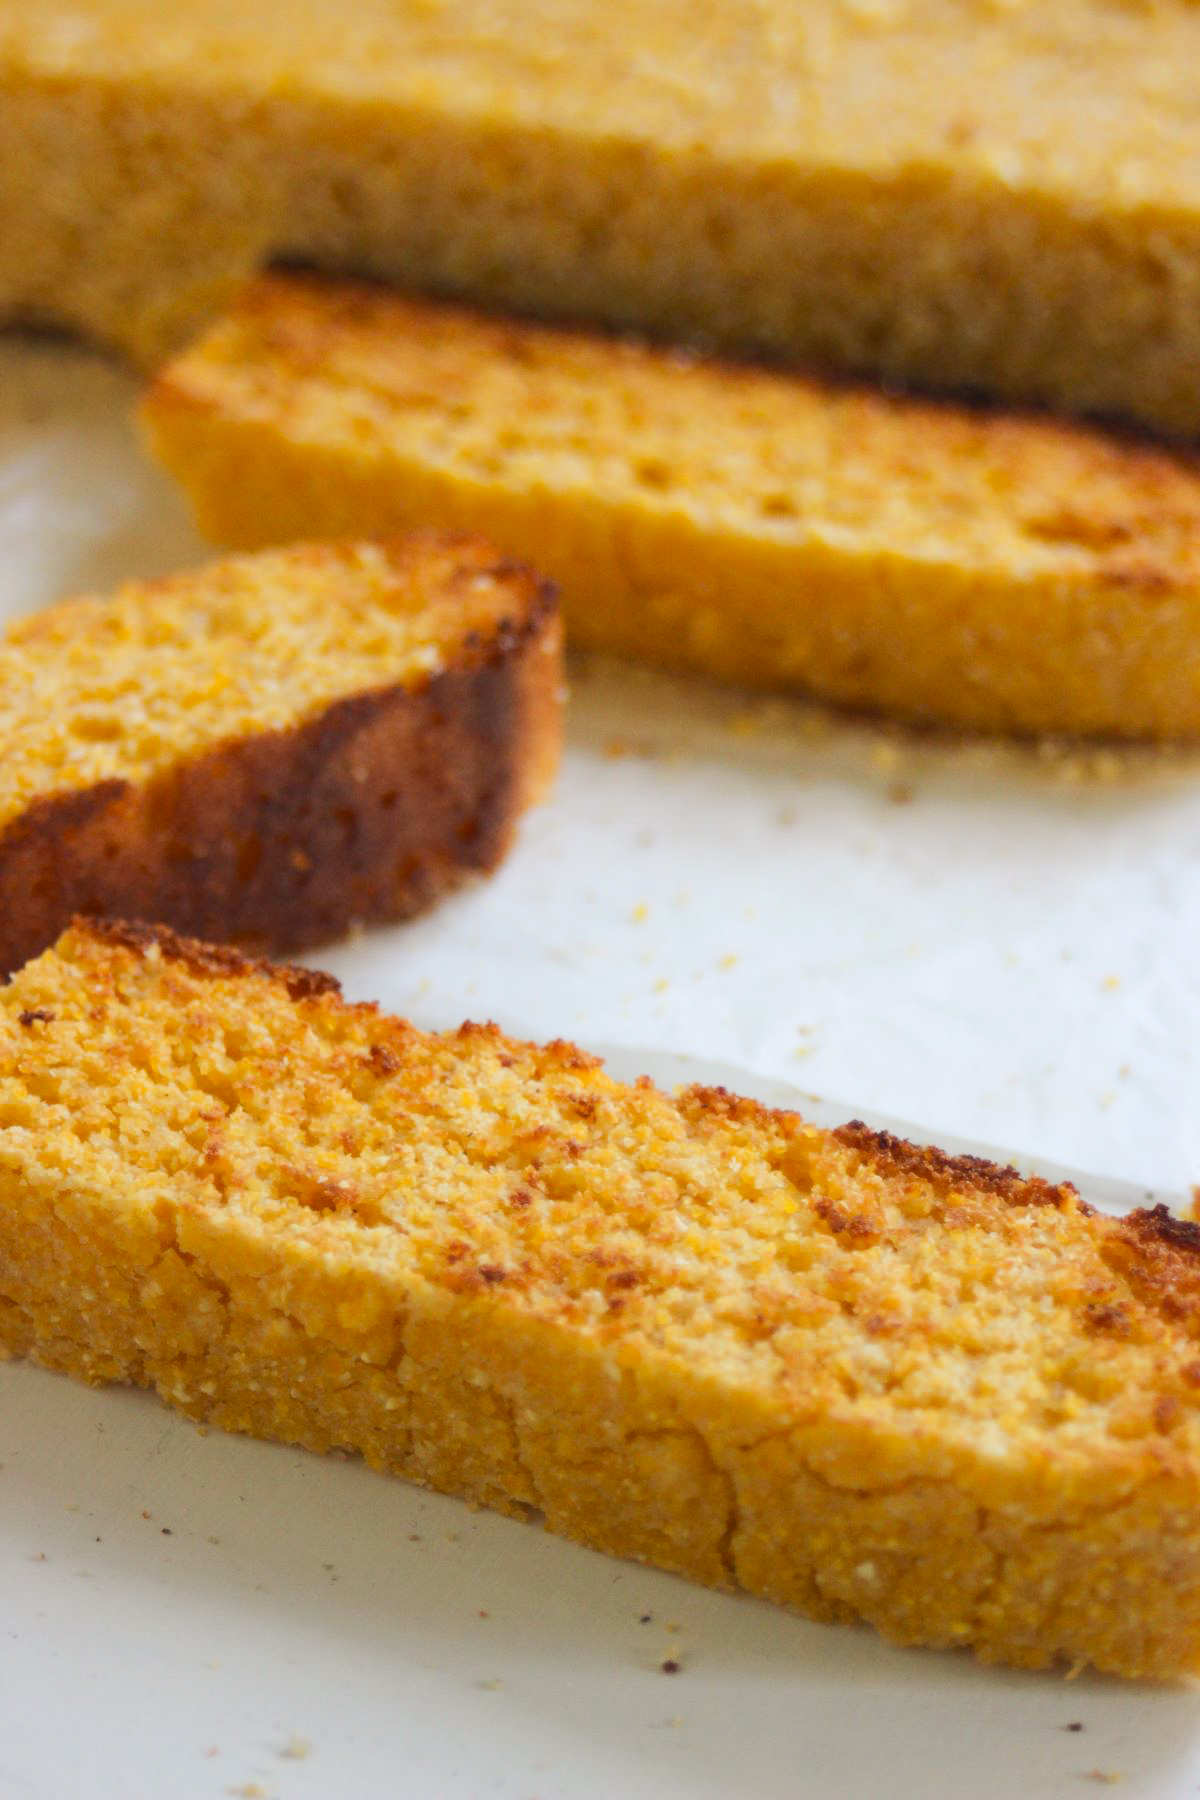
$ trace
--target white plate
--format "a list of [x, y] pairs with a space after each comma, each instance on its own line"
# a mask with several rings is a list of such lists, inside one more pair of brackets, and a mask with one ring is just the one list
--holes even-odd
[[[330, 1459], [197, 1432], [140, 1394], [88, 1391], [24, 1367], [0, 1369], [0, 1800], [190, 1800], [233, 1793], [606, 1800], [615, 1795], [826, 1800], [1072, 1796], [1115, 1774], [1123, 1796], [1178, 1796], [1200, 1786], [1200, 1694], [980, 1670], [965, 1657], [892, 1651], [864, 1631], [816, 1627], [753, 1601], [712, 1595]], [[1061, 1165], [1104, 1172], [1085, 1192], [1105, 1205], [1183, 1193], [1199, 1173], [1200, 769], [1189, 759], [1136, 759], [1103, 782], [1035, 754], [939, 746], [825, 721], [803, 709], [595, 666], [577, 673], [563, 778], [501, 874], [412, 927], [374, 934], [321, 956], [356, 997], [374, 997], [433, 1026], [490, 1015], [514, 1030], [608, 1047], [617, 1073], [725, 1080], [778, 1100], [797, 1088], [839, 1098], [799, 1104], [813, 1115], [915, 1119], [950, 1148], [989, 1143], [1051, 1174]], [[133, 385], [82, 352], [0, 345], [0, 615], [202, 555], [175, 497], [137, 455], [128, 421]]]

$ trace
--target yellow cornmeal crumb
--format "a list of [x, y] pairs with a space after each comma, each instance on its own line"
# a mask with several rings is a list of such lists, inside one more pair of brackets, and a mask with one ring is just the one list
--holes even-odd
[[761, 347], [784, 356], [1141, 419], [1188, 436], [1200, 430], [1200, 126], [1195, 101], [1200, 15], [1191, 0], [899, 0], [890, 5], [803, 0], [355, 0], [351, 31], [343, 0], [6, 0], [0, 15], [0, 307], [81, 324], [150, 358], [215, 304], [223, 286], [278, 254], [530, 311]]
[[518, 1515], [536, 1513], [569, 1537], [723, 1586], [737, 1584], [825, 1619], [866, 1618], [899, 1642], [958, 1645], [1024, 1665], [1091, 1663], [1127, 1675], [1174, 1675], [1200, 1664], [1200, 1230], [1153, 1211], [1118, 1220], [1091, 1213], [1072, 1191], [851, 1127], [830, 1133], [718, 1090], [622, 1086], [571, 1044], [525, 1045], [479, 1025], [438, 1037], [340, 998], [326, 977], [260, 965], [144, 927], [77, 927], [0, 991], [0, 1344], [89, 1381], [139, 1381], [197, 1419], [322, 1450], [359, 1450], [374, 1465]]
[[[482, 531], [558, 580], [572, 645], [958, 728], [1157, 739], [1200, 737], [1200, 468], [1192, 461], [1093, 429], [921, 403], [660, 351], [298, 276], [252, 283], [225, 318], [163, 372], [145, 407], [153, 445], [192, 499], [202, 531], [242, 549], [307, 535], [378, 535], [423, 522]], [[881, 743], [874, 754], [881, 770], [898, 761], [896, 747]]]
[[110, 598], [86, 598], [62, 602], [11, 626], [0, 644], [0, 829], [41, 793], [70, 791], [115, 778], [138, 782], [221, 743], [297, 726], [340, 697], [427, 679], [463, 650], [473, 632], [492, 634], [514, 605], [511, 593], [484, 568], [472, 582], [460, 579], [461, 552], [452, 544], [412, 539], [406, 544], [311, 545], [231, 561], [156, 581], [127, 584]]

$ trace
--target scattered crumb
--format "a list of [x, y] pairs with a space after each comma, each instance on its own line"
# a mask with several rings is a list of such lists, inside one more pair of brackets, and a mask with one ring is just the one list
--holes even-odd
[[143, 1509], [140, 1516], [145, 1520], [150, 1520], [153, 1516], [151, 1512], [145, 1509]]
[[900, 751], [894, 743], [880, 742], [872, 748], [870, 756], [871, 767], [882, 773], [894, 773], [900, 766]]
[[648, 917], [648, 906], [644, 903], [640, 903], [632, 909], [631, 916], [634, 923], [643, 923]]
[[205, 1541], [211, 1545], [216, 1546], [220, 1544], [220, 1539], [215, 1535], [210, 1535], [207, 1536]]
[[654, 984], [654, 991], [660, 993], [666, 992], [670, 985], [669, 979], [665, 977], [660, 977]]
[[902, 782], [893, 783], [888, 792], [888, 799], [891, 804], [898, 806], [904, 806], [912, 803], [916, 792], [910, 784]]
[[478, 1612], [478, 1617], [485, 1620], [490, 1619], [490, 1613], [484, 1609], [480, 1609]]
[[1120, 977], [1116, 975], [1108, 975], [1104, 980], [1101, 987], [1106, 991], [1114, 991], [1120, 987]]
[[645, 1613], [640, 1615], [639, 1616], [639, 1623], [645, 1625], [653, 1622], [653, 1615], [650, 1613]]
[[451, 1544], [460, 1542], [460, 1534], [456, 1531], [443, 1532], [443, 1541]]
[[299, 1761], [304, 1760], [309, 1756], [312, 1748], [311, 1742], [300, 1734], [292, 1734], [280, 1752], [281, 1757], [291, 1760]]
[[504, 1684], [503, 1680], [497, 1677], [491, 1677], [479, 1681], [477, 1685], [482, 1689], [486, 1691], [498, 1692], [504, 1690]]
[[814, 1054], [815, 1047], [811, 1045], [798, 1045], [792, 1052], [793, 1058], [798, 1060], [806, 1058]]
[[615, 737], [609, 739], [604, 746], [604, 756], [610, 760], [618, 760], [626, 757], [631, 754], [631, 747], [626, 740]]
[[47, 1554], [43, 1551], [39, 1551], [31, 1556], [30, 1560], [39, 1563], [45, 1563], [49, 1561]]
[[78, 1513], [81, 1509], [79, 1503], [73, 1503], [65, 1503], [64, 1510], [69, 1513]]
[[674, 1675], [680, 1672], [681, 1668], [681, 1663], [676, 1657], [668, 1657], [663, 1660], [660, 1665], [661, 1672], [668, 1675]]
[[1060, 1729], [1069, 1732], [1077, 1733], [1083, 1731], [1085, 1725], [1080, 1721], [1074, 1721], [1061, 1726]]
[[729, 969], [735, 966], [739, 959], [735, 953], [728, 953], [719, 960], [718, 968], [724, 969]]
[[422, 1541], [421, 1535], [415, 1532], [410, 1532], [408, 1535], [408, 1541], [418, 1543]]
[[172, 1529], [167, 1527], [161, 1527], [161, 1535], [173, 1535]]
[[269, 1789], [257, 1782], [248, 1782], [229, 1788], [228, 1794], [239, 1797], [239, 1800], [270, 1800]]
[[215, 1758], [219, 1753], [219, 1746], [215, 1744], [208, 1746], [202, 1753], [207, 1758]]
[[1093, 1769], [1086, 1772], [1082, 1778], [1101, 1785], [1118, 1785], [1123, 1778], [1120, 1773], [1113, 1771], [1106, 1771], [1098, 1769]]

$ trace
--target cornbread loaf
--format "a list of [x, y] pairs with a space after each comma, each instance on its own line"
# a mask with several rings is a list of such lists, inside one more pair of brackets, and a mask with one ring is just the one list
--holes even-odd
[[389, 531], [417, 519], [484, 530], [559, 579], [571, 642], [760, 686], [804, 688], [827, 699], [954, 727], [1164, 739], [1200, 734], [1200, 466], [1193, 460], [1045, 418], [967, 412], [510, 321], [316, 278], [265, 277], [244, 290], [232, 311], [163, 372], [145, 407], [154, 446], [193, 497], [202, 530], [243, 548], [297, 534]]
[[1200, 12], [1191, 0], [1004, 0], [588, 0], [355, 0], [352, 28], [336, 0], [6, 0], [0, 16], [0, 311], [67, 322], [151, 359], [203, 316], [225, 284], [278, 255], [515, 308], [687, 336], [909, 380], [1128, 416], [1175, 434], [1200, 432]]
[[356, 922], [398, 918], [425, 907], [472, 872], [492, 869], [509, 845], [517, 817], [549, 778], [557, 748], [560, 671], [559, 625], [552, 589], [478, 540], [426, 536], [387, 544], [325, 544], [234, 560], [163, 580], [127, 585], [112, 598], [68, 601], [15, 624], [0, 643], [0, 967], [7, 972], [54, 940], [76, 910], [101, 915], [135, 912], [214, 937], [285, 949], [326, 941]]
[[1059, 1659], [1132, 1676], [1175, 1676], [1200, 1662], [1200, 1233], [1158, 1208], [1121, 1220], [1095, 1214], [1072, 1190], [849, 1126], [831, 1133], [719, 1090], [621, 1086], [573, 1045], [514, 1043], [489, 1025], [431, 1037], [368, 1006], [347, 1006], [326, 976], [259, 964], [151, 927], [79, 924], [0, 992], [0, 1345], [91, 1382], [140, 1382], [198, 1420], [314, 1448], [359, 1450], [373, 1465], [718, 1586], [738, 1585], [826, 1620], [865, 1618], [897, 1642], [972, 1646], [981, 1657], [1037, 1667]]

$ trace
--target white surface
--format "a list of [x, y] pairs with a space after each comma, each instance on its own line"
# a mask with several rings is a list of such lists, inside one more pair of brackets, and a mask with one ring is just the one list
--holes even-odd
[[[261, 1788], [273, 1796], [559, 1796], [938, 1797], [1072, 1796], [1093, 1771], [1122, 1775], [1122, 1796], [1177, 1796], [1200, 1786], [1200, 1694], [979, 1670], [965, 1658], [890, 1651], [863, 1632], [815, 1627], [751, 1601], [712, 1596], [334, 1461], [198, 1433], [139, 1395], [89, 1392], [26, 1368], [0, 1369], [0, 1800], [187, 1800]], [[782, 1081], [829, 1097], [821, 1112], [919, 1119], [933, 1138], [975, 1140], [1178, 1196], [1200, 1175], [1197, 1017], [1200, 1012], [1200, 762], [1126, 758], [1101, 782], [1032, 752], [938, 745], [828, 721], [803, 709], [594, 666], [576, 674], [564, 775], [501, 874], [414, 926], [375, 934], [319, 957], [349, 988], [436, 1026], [490, 1015], [511, 1029], [617, 1049], [618, 1073], [672, 1073], [671, 1051], [736, 1068], [768, 1098]], [[132, 385], [81, 352], [0, 345], [0, 616], [202, 555], [175, 497], [137, 455], [128, 421]], [[301, 1759], [282, 1755], [293, 1733], [312, 1745]], [[683, 1643], [681, 1674], [658, 1668]]]

